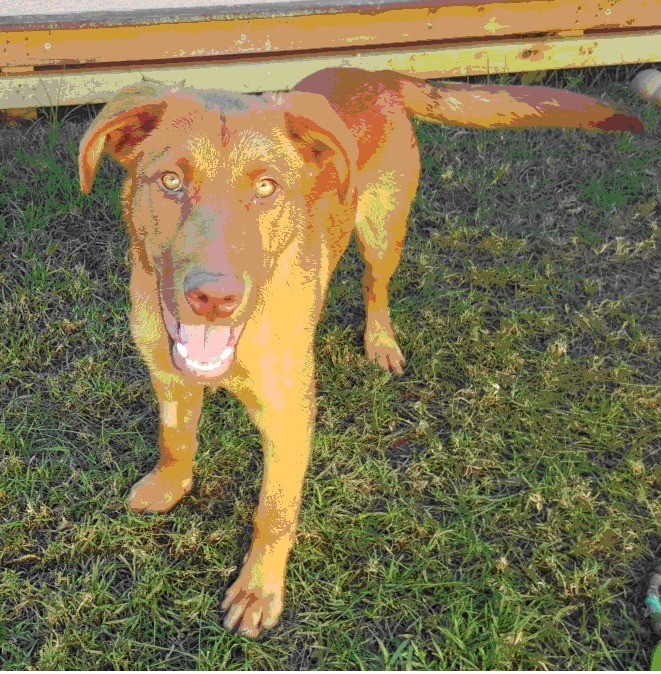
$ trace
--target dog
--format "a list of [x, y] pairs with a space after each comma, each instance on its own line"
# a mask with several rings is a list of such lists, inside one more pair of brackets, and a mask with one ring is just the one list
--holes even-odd
[[582, 128], [597, 131], [643, 131], [641, 121], [591, 97], [543, 87], [443, 83], [438, 86], [390, 71], [370, 72], [354, 68], [328, 68], [304, 78], [292, 91], [249, 95], [214, 90], [171, 89], [148, 82], [122, 89], [102, 110], [80, 142], [79, 167], [82, 192], [90, 193], [100, 160], [106, 153], [127, 170], [121, 194], [123, 215], [130, 233], [131, 334], [148, 368], [160, 407], [159, 460], [155, 468], [134, 486], [127, 501], [132, 512], [167, 512], [191, 490], [197, 431], [205, 387], [226, 389], [244, 403], [263, 441], [264, 472], [251, 545], [238, 576], [223, 598], [224, 627], [252, 638], [276, 624], [282, 611], [286, 562], [293, 543], [315, 422], [314, 338], [331, 276], [354, 231], [366, 266], [362, 282], [366, 307], [365, 347], [368, 358], [395, 375], [401, 374], [406, 361], [393, 332], [388, 305], [388, 286], [400, 260], [410, 207], [418, 186], [420, 162], [412, 118], [474, 128], [543, 127]]

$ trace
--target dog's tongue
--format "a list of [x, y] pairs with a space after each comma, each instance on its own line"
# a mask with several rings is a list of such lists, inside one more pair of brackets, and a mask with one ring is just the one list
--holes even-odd
[[208, 362], [212, 360], [217, 360], [220, 355], [228, 345], [231, 335], [231, 328], [227, 326], [217, 326], [191, 325], [181, 324], [179, 330], [179, 335], [181, 343], [186, 346], [188, 354], [188, 358], [200, 362]]

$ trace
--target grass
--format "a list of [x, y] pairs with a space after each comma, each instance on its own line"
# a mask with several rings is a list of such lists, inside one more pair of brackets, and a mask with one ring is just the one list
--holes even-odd
[[156, 462], [157, 414], [145, 367], [131, 344], [127, 319], [126, 231], [120, 224], [117, 196], [119, 170], [106, 162], [92, 196], [81, 196], [76, 182], [76, 146], [87, 122], [79, 118], [43, 120], [23, 130], [0, 129], [0, 584], [0, 662], [5, 669], [647, 669], [654, 640], [643, 607], [645, 578], [659, 558], [659, 360], [658, 321], [659, 109], [631, 97], [626, 87], [632, 68], [553, 74], [551, 83], [618, 98], [641, 116], [649, 130], [642, 136], [591, 135], [572, 131], [480, 132], [419, 124], [424, 169], [403, 261], [392, 288], [392, 315], [409, 366], [399, 381], [366, 362], [362, 348], [361, 265], [353, 244], [336, 275], [317, 340], [319, 405], [318, 426], [298, 539], [289, 567], [286, 606], [280, 626], [256, 643], [222, 631], [220, 602], [247, 548], [262, 466], [258, 437], [241, 405], [222, 392], [206, 399], [194, 492], [170, 514], [148, 518], [132, 514], [123, 505], [130, 486]]

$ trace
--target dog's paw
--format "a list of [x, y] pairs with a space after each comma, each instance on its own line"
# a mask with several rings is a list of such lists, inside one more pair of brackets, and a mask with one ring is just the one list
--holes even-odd
[[134, 512], [150, 512], [163, 513], [168, 511], [186, 495], [192, 489], [192, 474], [183, 472], [179, 466], [164, 468], [156, 468], [134, 485], [128, 497], [127, 504], [130, 510]]
[[222, 609], [227, 612], [223, 624], [227, 630], [255, 639], [263, 630], [275, 627], [282, 611], [284, 588], [284, 570], [269, 568], [268, 555], [259, 556], [253, 562], [251, 553], [245, 563], [238, 578], [228, 590], [222, 604]]
[[406, 361], [395, 339], [383, 333], [378, 334], [365, 337], [365, 344], [366, 354], [369, 360], [376, 363], [383, 369], [397, 375], [402, 375]]

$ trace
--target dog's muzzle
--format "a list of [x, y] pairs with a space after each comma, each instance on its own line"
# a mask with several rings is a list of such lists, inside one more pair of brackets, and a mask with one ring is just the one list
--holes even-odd
[[232, 315], [245, 316], [252, 283], [249, 276], [245, 274], [242, 282], [234, 277], [224, 278], [219, 275], [202, 275], [198, 274], [186, 279], [184, 291], [186, 300], [194, 312], [207, 320], [201, 324], [183, 323], [176, 318], [168, 306], [168, 302], [161, 298], [161, 307], [166, 328], [172, 342], [171, 353], [174, 365], [183, 372], [202, 380], [216, 379], [226, 374], [235, 360], [237, 343], [245, 326], [245, 321], [231, 325], [217, 325], [209, 321], [219, 318], [227, 318]]

